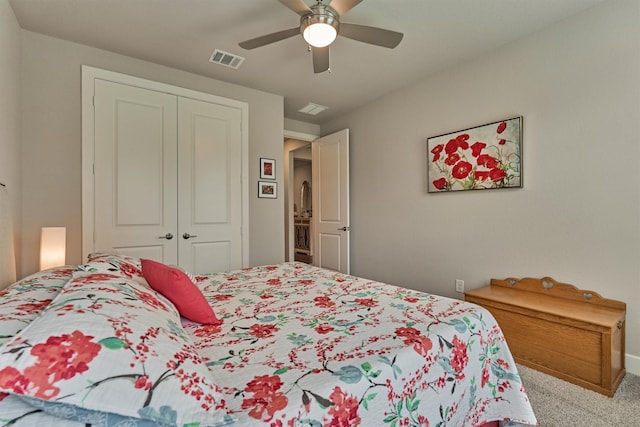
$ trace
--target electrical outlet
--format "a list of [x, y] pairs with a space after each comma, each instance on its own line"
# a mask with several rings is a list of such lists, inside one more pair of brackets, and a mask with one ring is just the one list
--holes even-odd
[[456, 279], [455, 282], [455, 288], [456, 292], [463, 293], [464, 293], [464, 281], [459, 279]]

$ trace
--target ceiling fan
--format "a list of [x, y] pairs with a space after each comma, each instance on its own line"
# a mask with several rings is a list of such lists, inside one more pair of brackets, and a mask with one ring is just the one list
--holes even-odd
[[363, 0], [329, 0], [327, 4], [321, 0], [316, 0], [316, 4], [309, 6], [301, 0], [278, 0], [286, 7], [300, 15], [300, 22], [299, 26], [265, 35], [241, 42], [239, 46], [248, 50], [256, 48], [301, 34], [307, 43], [312, 54], [314, 73], [320, 73], [329, 70], [329, 47], [338, 35], [362, 42], [391, 49], [396, 47], [403, 38], [403, 34], [398, 32], [370, 26], [340, 22], [341, 17]]

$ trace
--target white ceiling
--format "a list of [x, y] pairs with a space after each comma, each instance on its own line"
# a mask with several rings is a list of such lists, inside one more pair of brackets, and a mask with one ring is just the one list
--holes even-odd
[[[483, 54], [591, 7], [605, 0], [365, 0], [345, 15], [341, 21], [381, 27], [404, 33], [404, 40], [393, 50], [373, 46], [339, 37], [331, 47], [331, 73], [314, 74], [310, 55], [302, 38], [295, 37], [249, 51], [237, 46], [241, 41], [299, 25], [299, 17], [276, 0], [9, 0], [22, 28], [252, 88], [283, 95], [285, 100], [285, 117], [320, 124], [344, 112], [423, 79], [429, 75]], [[239, 69], [235, 70], [208, 62], [215, 48], [247, 58]], [[316, 117], [296, 112], [310, 101], [330, 108]], [[303, 0], [310, 6], [315, 0]]]

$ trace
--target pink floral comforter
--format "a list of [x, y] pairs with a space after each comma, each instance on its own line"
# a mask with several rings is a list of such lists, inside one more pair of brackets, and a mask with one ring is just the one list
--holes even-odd
[[[217, 410], [225, 413], [225, 425], [246, 426], [477, 426], [497, 419], [506, 425], [534, 425], [536, 420], [503, 335], [492, 316], [480, 306], [329, 271], [298, 263], [273, 265], [196, 277], [197, 284], [224, 324], [207, 327], [182, 318], [182, 328], [199, 354], [197, 358], [205, 363], [221, 397]], [[66, 268], [34, 275], [0, 293], [0, 353], [8, 349], [7, 342], [38, 317], [71, 278], [74, 268]], [[42, 413], [15, 396], [0, 396], [0, 426], [46, 425], [51, 427], [85, 425]], [[124, 279], [144, 284], [135, 261], [119, 262], [120, 273], [109, 270], [110, 274], [122, 274]]]

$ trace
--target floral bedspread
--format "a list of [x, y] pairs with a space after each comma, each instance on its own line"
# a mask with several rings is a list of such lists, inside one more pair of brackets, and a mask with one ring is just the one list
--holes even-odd
[[[497, 419], [504, 425], [536, 425], [536, 420], [502, 332], [489, 312], [476, 305], [325, 270], [299, 263], [284, 263], [195, 277], [196, 283], [224, 323], [220, 325], [201, 325], [182, 318], [182, 332], [198, 353], [195, 357], [206, 365], [220, 398], [216, 410], [224, 412], [228, 426], [478, 426]], [[28, 277], [0, 294], [0, 354], [12, 351], [8, 343], [28, 325], [52, 309], [46, 309], [75, 274], [72, 266]], [[79, 426], [92, 424], [60, 419], [41, 412], [17, 396], [0, 394], [0, 426]], [[121, 274], [133, 288], [143, 283], [136, 261], [119, 262], [120, 273], [108, 269], [109, 274]], [[138, 389], [139, 378], [127, 386]]]
[[461, 301], [428, 294], [296, 263], [286, 263], [198, 277], [197, 281], [218, 317], [225, 318], [221, 326], [204, 326], [188, 321], [182, 322], [226, 397], [226, 404], [237, 425], [308, 426], [473, 426], [497, 420], [526, 424], [537, 424], [503, 334], [492, 316], [480, 307]]

